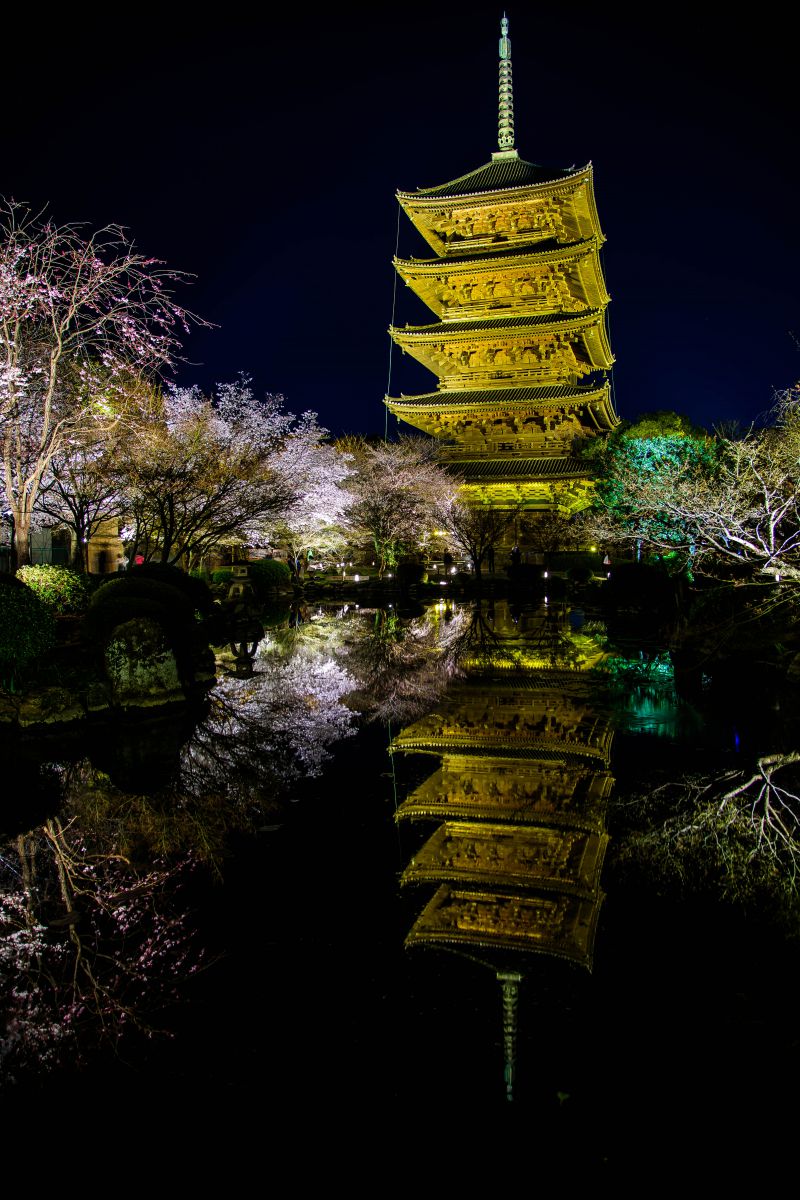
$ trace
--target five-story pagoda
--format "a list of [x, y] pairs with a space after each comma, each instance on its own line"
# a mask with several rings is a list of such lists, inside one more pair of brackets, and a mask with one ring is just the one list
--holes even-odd
[[607, 432], [617, 424], [606, 374], [613, 363], [604, 317], [608, 299], [598, 254], [604, 241], [595, 206], [591, 166], [551, 170], [522, 160], [515, 149], [510, 43], [506, 17], [501, 24], [498, 148], [488, 164], [438, 187], [396, 194], [404, 211], [438, 257], [434, 259], [394, 259], [397, 272], [438, 318], [432, 325], [392, 327], [391, 338], [439, 377], [436, 392], [386, 399], [387, 406], [400, 419], [441, 440], [469, 501], [497, 506], [573, 513], [588, 503], [590, 483], [585, 467], [575, 455], [575, 440]]

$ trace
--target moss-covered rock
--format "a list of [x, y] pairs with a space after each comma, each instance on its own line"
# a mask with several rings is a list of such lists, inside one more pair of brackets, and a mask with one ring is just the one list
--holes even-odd
[[111, 687], [112, 703], [119, 707], [148, 707], [185, 699], [175, 657], [164, 630], [158, 621], [143, 617], [129, 620], [116, 628], [105, 646], [104, 655], [105, 670]]

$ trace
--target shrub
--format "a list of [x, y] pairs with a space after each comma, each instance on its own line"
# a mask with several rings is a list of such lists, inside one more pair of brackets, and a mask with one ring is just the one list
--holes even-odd
[[216, 569], [212, 573], [212, 583], [219, 585], [228, 585], [232, 582], [233, 576], [233, 570], [229, 567]]
[[132, 567], [127, 571], [127, 579], [152, 579], [176, 588], [185, 594], [191, 601], [194, 608], [204, 615], [210, 614], [214, 603], [213, 596], [206, 582], [198, 577], [188, 574], [174, 565], [154, 562]]
[[291, 574], [287, 565], [279, 560], [271, 559], [261, 559], [249, 564], [249, 578], [256, 596], [260, 598], [267, 596], [277, 588], [289, 584], [291, 580]]
[[55, 644], [55, 620], [52, 612], [28, 586], [12, 577], [3, 577], [3, 584], [0, 588], [0, 677], [7, 683], [12, 683], [17, 673], [33, 660], [43, 654]]
[[44, 564], [40, 565], [26, 565], [19, 568], [16, 576], [24, 582], [55, 615], [65, 615], [85, 611], [89, 601], [90, 587], [87, 577], [63, 566]]

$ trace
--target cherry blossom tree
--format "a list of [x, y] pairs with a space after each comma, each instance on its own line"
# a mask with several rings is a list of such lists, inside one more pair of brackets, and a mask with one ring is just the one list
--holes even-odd
[[461, 674], [459, 662], [468, 634], [470, 618], [466, 607], [442, 601], [420, 617], [403, 618], [394, 609], [361, 610], [357, 636], [351, 639], [347, 647], [347, 666], [359, 683], [347, 701], [370, 721], [407, 723], [428, 711], [440, 700], [448, 684]]
[[54, 455], [44, 476], [34, 515], [44, 523], [69, 529], [72, 543], [70, 565], [78, 572], [88, 571], [86, 546], [106, 522], [124, 515], [124, 501], [120, 490], [116, 466], [123, 431], [120, 423], [115, 420], [105, 425], [99, 423], [90, 429], [74, 430], [65, 441], [59, 452]]
[[31, 521], [44, 479], [54, 458], [62, 454], [70, 438], [108, 422], [133, 377], [153, 377], [176, 358], [180, 337], [196, 319], [173, 299], [174, 286], [185, 277], [165, 267], [162, 261], [139, 254], [121, 227], [110, 225], [90, 234], [77, 225], [59, 225], [13, 201], [0, 203], [0, 445], [2, 449], [2, 484], [13, 519], [17, 563], [28, 562]]
[[236, 383], [219, 387], [213, 397], [204, 396], [198, 388], [173, 388], [164, 393], [152, 393], [147, 408], [122, 442], [119, 459], [119, 477], [130, 519], [125, 535], [130, 554], [191, 567], [217, 546], [249, 542], [252, 532], [290, 512], [302, 495], [303, 479], [281, 461], [295, 441], [299, 445], [316, 438], [305, 418], [298, 419], [284, 410], [282, 396], [255, 397], [246, 377]]
[[517, 518], [520, 510], [518, 506], [502, 509], [484, 505], [469, 504], [456, 496], [438, 508], [438, 520], [449, 536], [454, 545], [471, 560], [475, 573], [476, 581], [480, 586], [483, 563], [491, 559], [496, 547]]
[[353, 456], [355, 472], [348, 485], [356, 497], [347, 517], [350, 527], [355, 534], [361, 533], [371, 540], [379, 563], [379, 574], [396, 565], [401, 555], [423, 546], [436, 526], [437, 512], [451, 500], [458, 484], [438, 463], [436, 446], [432, 439], [402, 438], [398, 442], [373, 445], [352, 438], [347, 447]]
[[276, 468], [295, 484], [298, 493], [296, 501], [281, 519], [268, 528], [269, 540], [282, 543], [288, 550], [290, 568], [296, 579], [302, 581], [307, 569], [309, 554], [324, 555], [339, 553], [347, 541], [346, 518], [355, 498], [346, 487], [346, 481], [353, 476], [351, 456], [341, 452], [326, 440], [328, 432], [317, 424], [316, 414], [306, 412], [300, 419], [296, 428], [287, 439], [277, 459]]

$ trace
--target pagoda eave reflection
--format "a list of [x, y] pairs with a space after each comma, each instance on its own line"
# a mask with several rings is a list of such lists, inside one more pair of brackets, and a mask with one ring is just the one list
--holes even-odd
[[449, 881], [459, 884], [471, 883], [492, 887], [557, 889], [591, 898], [596, 893], [608, 839], [607, 835], [581, 830], [534, 826], [522, 827], [484, 822], [461, 821], [446, 822], [440, 826], [413, 858], [401, 877], [401, 884]]
[[595, 936], [603, 894], [599, 893], [590, 899], [564, 893], [530, 892], [523, 895], [461, 889], [444, 884], [440, 887], [425, 908], [406, 937], [408, 948], [424, 946], [471, 951], [538, 953], [568, 960], [588, 969], [592, 966]]
[[412, 821], [450, 819], [503, 821], [518, 825], [531, 824], [550, 825], [599, 831], [604, 827], [606, 804], [613, 782], [610, 772], [593, 769], [592, 764], [569, 762], [564, 756], [547, 762], [539, 758], [528, 761], [516, 755], [505, 758], [497, 751], [491, 755], [445, 754], [441, 767], [412, 792], [398, 808], [395, 819]]

